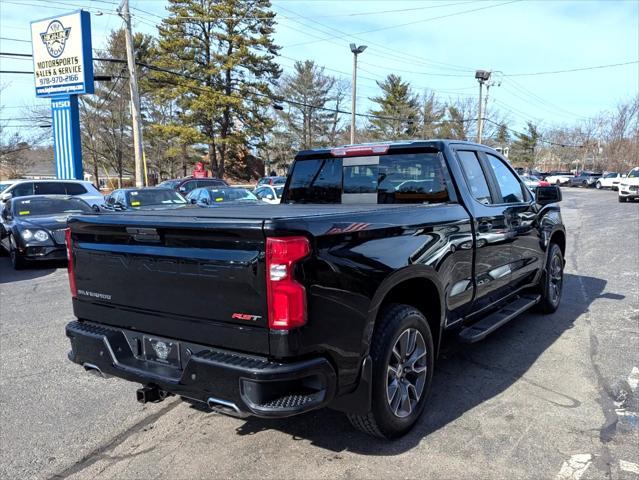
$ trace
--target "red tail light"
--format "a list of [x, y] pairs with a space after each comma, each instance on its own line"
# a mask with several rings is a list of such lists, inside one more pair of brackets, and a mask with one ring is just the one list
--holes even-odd
[[293, 271], [295, 263], [308, 255], [310, 251], [310, 245], [308, 239], [304, 237], [284, 237], [280, 238], [266, 238], [266, 260], [268, 312], [269, 328], [283, 330], [295, 328], [303, 325], [306, 321], [306, 295], [305, 288], [293, 278]]
[[331, 155], [337, 157], [367, 156], [386, 154], [389, 148], [389, 144], [383, 144], [381, 145], [363, 145], [344, 147], [335, 148], [331, 150]]
[[75, 276], [74, 263], [73, 251], [72, 247], [72, 243], [71, 228], [66, 228], [65, 233], [66, 247], [68, 263], [68, 275], [71, 294], [73, 298], [77, 298], [77, 289]]

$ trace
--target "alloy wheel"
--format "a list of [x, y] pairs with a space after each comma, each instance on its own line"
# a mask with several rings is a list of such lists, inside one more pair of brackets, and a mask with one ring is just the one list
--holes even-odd
[[423, 393], [427, 375], [427, 352], [425, 340], [420, 332], [414, 328], [408, 328], [401, 333], [393, 347], [387, 370], [387, 386], [386, 390], [388, 404], [392, 413], [396, 416], [402, 418], [409, 416], [415, 409]]
[[561, 295], [563, 280], [563, 267], [561, 257], [558, 255], [554, 255], [551, 262], [550, 266], [549, 279], [549, 287], [550, 299], [554, 306], [559, 302]]

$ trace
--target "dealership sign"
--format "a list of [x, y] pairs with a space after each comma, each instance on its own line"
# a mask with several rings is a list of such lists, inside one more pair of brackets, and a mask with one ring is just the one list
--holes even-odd
[[67, 14], [31, 22], [31, 31], [36, 97], [50, 97], [62, 95], [90, 93], [94, 92], [90, 15], [88, 11], [78, 11]]

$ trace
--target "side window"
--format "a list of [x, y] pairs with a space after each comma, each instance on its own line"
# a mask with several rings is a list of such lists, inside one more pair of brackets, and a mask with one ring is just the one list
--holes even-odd
[[504, 203], [516, 203], [524, 201], [524, 195], [522, 185], [519, 180], [505, 164], [496, 156], [489, 154], [485, 154], [495, 175], [501, 194]]
[[35, 182], [34, 186], [34, 190], [36, 195], [65, 195], [66, 193], [65, 187], [64, 183], [56, 182]]
[[15, 186], [10, 192], [13, 197], [29, 196], [34, 194], [34, 184], [31, 182], [25, 182], [27, 183], [22, 183]]
[[266, 189], [262, 187], [261, 187], [254, 191], [255, 196], [259, 199], [261, 199], [266, 196]]
[[69, 195], [79, 195], [86, 194], [87, 192], [86, 188], [82, 185], [78, 183], [67, 183], [66, 186], [66, 193]]
[[487, 182], [476, 154], [474, 151], [458, 151], [457, 154], [465, 174], [468, 186], [474, 198], [486, 205], [490, 204], [492, 200]]

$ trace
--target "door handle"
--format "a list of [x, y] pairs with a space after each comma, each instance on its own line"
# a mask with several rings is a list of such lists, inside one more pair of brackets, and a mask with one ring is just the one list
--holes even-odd
[[482, 232], [486, 232], [491, 230], [492, 228], [492, 223], [491, 223], [487, 221], [483, 221], [479, 223], [479, 231]]

